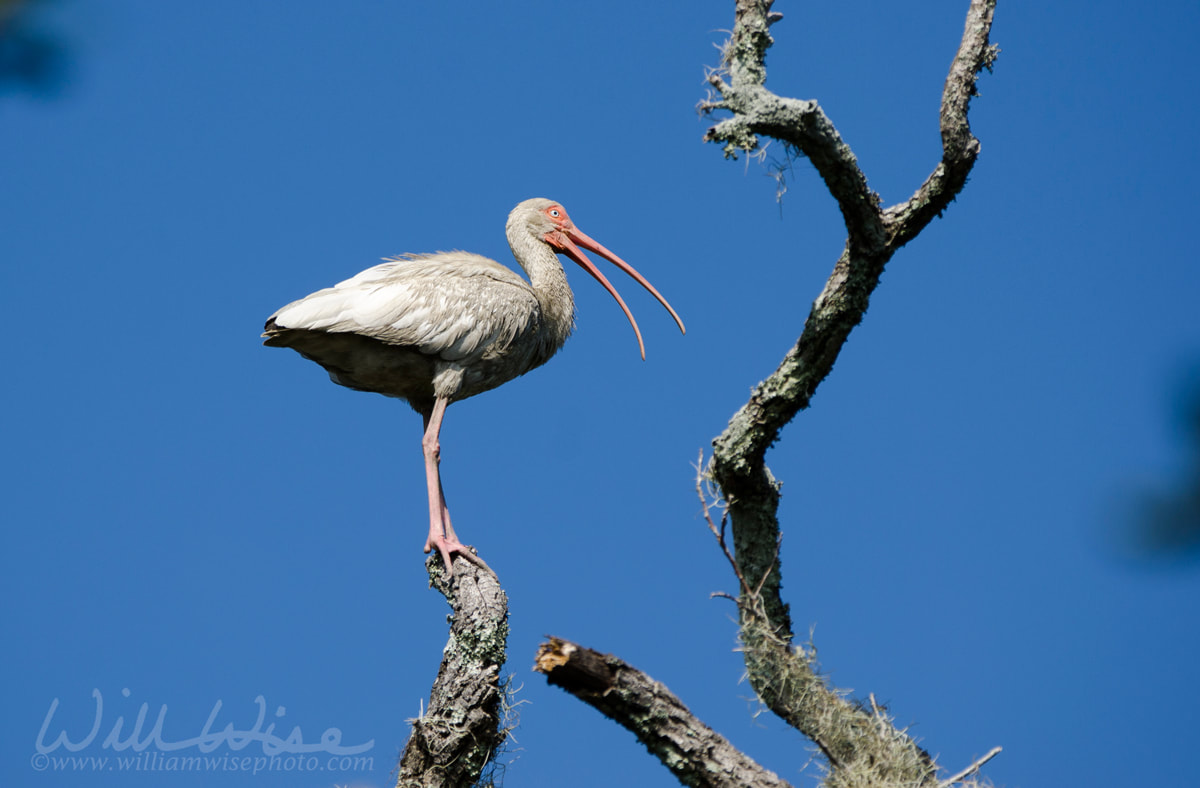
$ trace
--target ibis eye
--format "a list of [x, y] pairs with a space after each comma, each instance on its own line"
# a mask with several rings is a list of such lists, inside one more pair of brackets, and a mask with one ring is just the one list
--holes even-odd
[[557, 209], [551, 209], [550, 214], [552, 216], [556, 218], [557, 218], [561, 215], [559, 210]]

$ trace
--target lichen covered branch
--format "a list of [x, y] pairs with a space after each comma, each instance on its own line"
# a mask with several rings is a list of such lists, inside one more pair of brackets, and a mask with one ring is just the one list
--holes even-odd
[[693, 715], [683, 703], [663, 685], [621, 660], [558, 638], [553, 638], [540, 646], [534, 669], [546, 675], [548, 683], [563, 688], [632, 732], [684, 785], [708, 788], [786, 788], [789, 784], [748, 757]]
[[735, 28], [731, 40], [724, 49], [722, 68], [709, 74], [709, 84], [721, 95], [721, 101], [701, 105], [702, 111], [727, 110], [734, 114], [706, 130], [704, 141], [723, 143], [726, 157], [735, 157], [739, 150], [749, 153], [758, 147], [760, 134], [771, 137], [808, 157], [839, 205], [845, 221], [855, 234], [869, 236], [876, 242], [883, 240], [878, 195], [871, 191], [852, 151], [816, 101], [781, 97], [765, 88], [765, 54], [773, 41], [768, 32], [768, 26], [782, 17], [769, 11], [774, 0], [737, 0]]
[[734, 32], [723, 52], [721, 67], [709, 74], [709, 83], [719, 96], [700, 105], [703, 112], [727, 111], [733, 114], [710, 128], [704, 140], [723, 143], [726, 156], [757, 149], [760, 135], [770, 136], [810, 159], [841, 209], [848, 240], [822, 292], [816, 297], [798, 340], [772, 374], [760, 383], [713, 444], [714, 452], [706, 473], [720, 491], [733, 533], [735, 569], [741, 588], [739, 600], [741, 635], [750, 682], [766, 705], [815, 741], [832, 766], [827, 785], [936, 785], [933, 762], [907, 735], [845, 699], [820, 677], [810, 651], [793, 645], [793, 624], [781, 594], [779, 487], [765, 463], [766, 451], [777, 441], [784, 426], [810, 403], [820, 383], [827, 377], [854, 327], [861, 321], [888, 260], [958, 196], [978, 156], [980, 144], [970, 131], [967, 114], [979, 73], [992, 65], [998, 50], [988, 42], [996, 0], [971, 0], [964, 33], [946, 81], [940, 116], [944, 154], [932, 173], [908, 201], [884, 210], [848, 146], [816, 102], [779, 97], [766, 88], [765, 54], [772, 41], [768, 29], [780, 16], [770, 11], [774, 0], [737, 0]]
[[[814, 647], [796, 645], [778, 637], [760, 610], [743, 612], [739, 633], [749, 680], [763, 703], [774, 713], [814, 742], [829, 763], [830, 771], [823, 784], [829, 788], [904, 786], [936, 786], [936, 766], [932, 758], [910, 737], [878, 709], [869, 710], [830, 687], [820, 672]], [[750, 602], [744, 598], [738, 603], [744, 608]]]
[[[813, 304], [797, 342], [713, 442], [714, 452], [698, 483], [705, 518], [738, 579], [739, 633], [750, 683], [765, 705], [816, 744], [831, 769], [824, 783], [832, 788], [895, 786], [934, 788], [939, 785], [935, 761], [871, 699], [870, 707], [848, 699], [821, 676], [814, 647], [795, 644], [789, 610], [782, 598], [778, 485], [765, 463], [766, 453], [792, 418], [808, 405], [833, 366], [852, 330], [862, 319], [888, 260], [958, 195], [979, 153], [979, 142], [970, 132], [966, 115], [979, 73], [990, 66], [998, 51], [988, 42], [995, 0], [971, 0], [965, 32], [946, 83], [941, 114], [943, 155], [934, 172], [907, 202], [884, 210], [851, 150], [817, 102], [780, 97], [766, 89], [765, 55], [773, 41], [769, 28], [782, 17], [771, 10], [774, 0], [736, 0], [735, 26], [719, 67], [707, 75], [713, 94], [699, 106], [706, 113], [725, 111], [732, 114], [708, 129], [704, 140], [723, 144], [726, 157], [757, 150], [760, 136], [771, 136], [810, 160], [841, 209], [848, 240], [828, 280]], [[666, 688], [615, 657], [554, 638], [539, 650], [536, 670], [632, 731], [685, 785], [785, 785], [777, 776], [760, 768], [696, 718]], [[719, 527], [709, 514], [709, 497], [724, 509]], [[948, 780], [954, 782], [970, 776], [991, 754]], [[726, 542], [726, 524], [732, 531], [733, 551]], [[704, 481], [713, 484], [706, 496]]]
[[777, 634], [763, 606], [762, 585], [750, 586], [724, 540], [726, 517], [722, 517], [720, 527], [713, 521], [701, 474], [696, 483], [704, 517], [739, 581], [740, 638], [749, 680], [762, 701], [772, 712], [813, 741], [832, 767], [828, 786], [879, 785], [929, 786], [936, 772], [932, 758], [902, 731], [897, 730], [872, 700], [872, 714], [829, 687], [820, 673], [814, 648], [795, 645]]
[[399, 767], [398, 788], [428, 788], [473, 785], [479, 778], [507, 734], [501, 719], [503, 692], [499, 673], [504, 662], [508, 630], [506, 597], [495, 574], [481, 562], [455, 561], [453, 576], [447, 576], [436, 553], [426, 562], [432, 585], [445, 596], [452, 609], [450, 635], [428, 704], [421, 717], [412, 721], [413, 732], [405, 748]]
[[941, 111], [944, 155], [933, 176], [907, 203], [884, 211], [853, 156], [817, 103], [780, 98], [765, 89], [765, 51], [772, 41], [766, 30], [777, 17], [770, 10], [773, 0], [737, 0], [735, 30], [724, 52], [723, 68], [709, 77], [722, 99], [704, 106], [705, 110], [726, 109], [734, 115], [708, 130], [706, 140], [734, 142], [747, 151], [758, 143], [741, 133], [767, 134], [783, 141], [810, 158], [841, 208], [848, 234], [845, 248], [824, 288], [815, 301], [798, 340], [775, 371], [754, 389], [750, 398], [716, 440], [709, 472], [725, 496], [733, 526], [735, 550], [746, 578], [772, 576], [764, 586], [763, 606], [778, 635], [789, 638], [792, 630], [787, 608], [779, 594], [781, 573], [773, 555], [779, 538], [777, 515], [779, 488], [765, 464], [765, 454], [788, 422], [807, 405], [831, 369], [851, 331], [861, 321], [887, 261], [958, 194], [978, 154], [979, 143], [971, 134], [965, 117], [978, 73], [992, 63], [997, 50], [987, 42], [996, 0], [972, 0], [965, 32], [948, 77]]
[[971, 98], [977, 95], [977, 78], [984, 69], [990, 70], [1000, 48], [990, 43], [990, 33], [995, 7], [995, 0], [974, 0], [969, 8], [963, 36], [945, 83], [939, 117], [943, 149], [943, 158], [913, 195], [906, 201], [884, 210], [884, 223], [891, 248], [898, 248], [912, 239], [953, 201], [964, 186], [981, 149], [980, 141], [971, 133], [968, 114]]

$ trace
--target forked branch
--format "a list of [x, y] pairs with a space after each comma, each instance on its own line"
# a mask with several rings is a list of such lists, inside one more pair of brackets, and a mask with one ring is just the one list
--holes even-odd
[[[800, 337], [776, 370], [761, 383], [715, 441], [710, 473], [728, 503], [738, 561], [746, 577], [762, 577], [771, 566], [778, 537], [778, 488], [765, 463], [766, 450], [778, 439], [782, 428], [810, 402], [821, 382], [827, 377], [852, 329], [861, 321], [886, 263], [900, 246], [910, 240], [956, 197], [977, 157], [980, 145], [971, 133], [966, 115], [978, 74], [993, 63], [997, 50], [988, 43], [995, 0], [972, 0], [968, 13], [964, 35], [947, 79], [941, 112], [943, 157], [921, 188], [905, 203], [882, 210], [849, 148], [816, 102], [781, 98], [764, 88], [766, 48], [770, 43], [771, 0], [737, 0], [737, 21], [731, 42], [725, 49], [723, 68], [709, 78], [722, 99], [701, 106], [707, 110], [725, 109], [735, 113], [708, 130], [706, 140], [726, 143], [726, 152], [755, 149], [761, 133], [790, 144], [810, 159], [840, 206], [848, 233], [845, 247], [824, 288], [815, 300]], [[789, 638], [793, 627], [779, 592], [781, 575], [776, 565], [773, 579], [764, 586], [764, 604], [774, 629]]]
[[[760, 135], [775, 138], [809, 159], [839, 206], [847, 232], [846, 244], [822, 292], [817, 297], [796, 343], [715, 440], [708, 474], [722, 495], [733, 533], [735, 572], [742, 587], [739, 602], [741, 634], [750, 683], [767, 706], [815, 741], [832, 766], [827, 785], [937, 785], [934, 763], [905, 733], [846, 699], [819, 676], [811, 650], [794, 646], [791, 617], [781, 595], [780, 530], [778, 519], [779, 488], [765, 463], [765, 454], [797, 412], [807, 407], [821, 382], [827, 377], [851, 332], [862, 319], [885, 266], [897, 249], [912, 239], [959, 194], [981, 148], [970, 129], [967, 115], [979, 73], [992, 65], [998, 50], [988, 42], [996, 0], [971, 0], [962, 38], [944, 87], [940, 119], [943, 153], [930, 175], [906, 202], [884, 209], [850, 149], [817, 102], [780, 97], [766, 88], [766, 51], [773, 42], [768, 28], [781, 17], [770, 10], [774, 0], [736, 0], [735, 26], [720, 68], [710, 73], [708, 81], [718, 96], [700, 105], [703, 112], [727, 111], [733, 114], [707, 130], [704, 140], [723, 144], [726, 157], [757, 149]], [[767, 578], [759, 587], [747, 584], [746, 578]]]
[[[810, 738], [825, 756], [830, 768], [826, 786], [882, 786], [936, 788], [967, 779], [995, 752], [939, 784], [933, 759], [872, 700], [869, 709], [830, 687], [820, 673], [813, 648], [794, 644], [792, 623], [781, 593], [777, 484], [765, 463], [765, 455], [784, 427], [808, 402], [830, 371], [851, 331], [861, 320], [888, 259], [956, 198], [979, 153], [979, 144], [970, 131], [966, 116], [978, 73], [992, 64], [997, 50], [988, 42], [995, 0], [971, 0], [964, 35], [946, 82], [941, 113], [943, 157], [909, 201], [884, 210], [848, 146], [817, 103], [780, 97], [766, 89], [765, 53], [773, 42], [768, 28], [781, 17], [770, 10], [774, 0], [736, 0], [736, 23], [719, 68], [708, 74], [715, 95], [700, 105], [704, 112], [727, 111], [732, 115], [708, 129], [704, 140], [722, 143], [727, 157], [757, 149], [760, 134], [778, 139], [810, 159], [841, 209], [847, 232], [845, 248], [811, 310], [797, 342], [715, 441], [712, 460], [697, 482], [705, 517], [739, 581], [740, 634], [749, 681], [766, 706]], [[758, 767], [692, 715], [667, 689], [619, 659], [553, 638], [539, 650], [536, 670], [631, 730], [686, 785], [785, 785], [777, 776]], [[710, 515], [710, 496], [723, 510], [719, 526]], [[726, 542], [726, 523], [732, 529], [733, 551]], [[705, 497], [705, 482], [716, 485], [712, 495]]]

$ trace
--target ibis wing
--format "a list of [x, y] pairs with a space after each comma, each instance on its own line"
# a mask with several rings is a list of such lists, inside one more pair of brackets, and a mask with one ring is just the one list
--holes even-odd
[[518, 336], [536, 326], [540, 319], [540, 307], [528, 283], [512, 270], [481, 256], [460, 252], [400, 257], [366, 270], [352, 278], [283, 307], [271, 317], [277, 328], [359, 334], [388, 344], [407, 347], [451, 361], [464, 360], [506, 347]]

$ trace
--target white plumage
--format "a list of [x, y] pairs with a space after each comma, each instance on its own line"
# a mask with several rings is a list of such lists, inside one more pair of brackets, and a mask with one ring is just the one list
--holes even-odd
[[448, 570], [453, 552], [472, 558], [454, 534], [440, 484], [438, 436], [446, 405], [500, 385], [546, 362], [564, 343], [574, 326], [574, 299], [555, 253], [567, 254], [598, 280], [616, 299], [633, 326], [641, 348], [641, 332], [620, 295], [577, 246], [599, 253], [630, 274], [667, 308], [683, 331], [683, 322], [660, 294], [628, 264], [576, 228], [560, 204], [543, 198], [523, 201], [510, 214], [505, 231], [513, 254], [531, 279], [527, 282], [511, 270], [487, 258], [463, 251], [397, 257], [285, 306], [268, 319], [265, 329], [266, 345], [289, 347], [326, 368], [334, 382], [348, 387], [404, 399], [424, 417], [424, 447], [430, 508], [430, 531], [425, 551], [437, 546]]
[[[330, 332], [355, 332], [395, 345], [409, 346], [449, 360], [464, 359], [505, 334], [511, 342], [514, 315], [532, 318], [539, 306], [527, 283], [513, 271], [477, 254], [454, 252], [434, 255], [405, 255], [376, 266], [338, 284], [282, 308], [273, 317], [278, 325]], [[498, 301], [508, 308], [496, 309]]]

